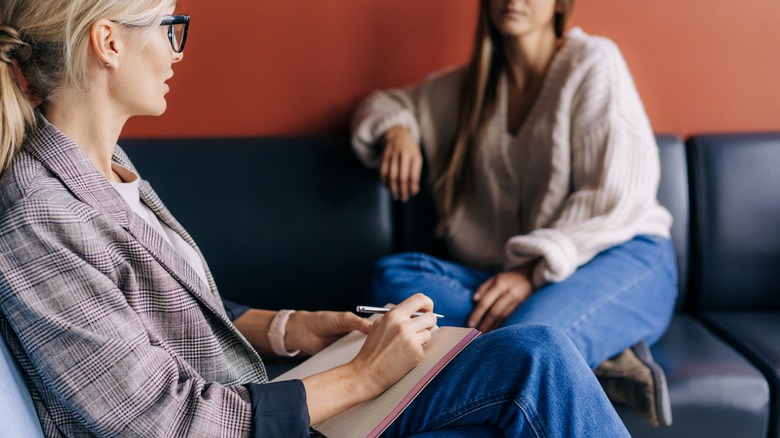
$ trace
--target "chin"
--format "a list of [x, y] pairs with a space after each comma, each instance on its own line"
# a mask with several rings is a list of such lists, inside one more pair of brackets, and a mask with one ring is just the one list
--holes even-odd
[[155, 108], [149, 112], [149, 115], [154, 116], [160, 116], [164, 114], [167, 108], [167, 102], [163, 101], [163, 103]]

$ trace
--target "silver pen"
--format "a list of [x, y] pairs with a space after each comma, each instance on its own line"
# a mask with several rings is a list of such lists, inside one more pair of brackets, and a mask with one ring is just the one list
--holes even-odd
[[[379, 307], [366, 306], [358, 305], [355, 310], [359, 313], [364, 313], [383, 314], [387, 313], [390, 309]], [[411, 317], [415, 317], [420, 316], [429, 312], [419, 312], [419, 311], [412, 314]], [[438, 318], [443, 318], [444, 316], [440, 314], [433, 313], [434, 316]]]

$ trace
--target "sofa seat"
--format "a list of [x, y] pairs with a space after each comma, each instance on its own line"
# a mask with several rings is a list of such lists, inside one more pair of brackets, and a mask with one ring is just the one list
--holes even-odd
[[714, 331], [734, 345], [745, 357], [749, 358], [764, 375], [769, 382], [772, 403], [771, 408], [770, 437], [776, 437], [780, 436], [780, 385], [780, 322], [780, 312], [712, 312], [705, 313], [702, 317], [706, 323], [710, 325]]
[[655, 360], [664, 368], [669, 388], [673, 415], [673, 424], [669, 427], [655, 429], [633, 412], [619, 406], [615, 407], [633, 437], [762, 437], [766, 436], [769, 414], [769, 388], [760, 371], [730, 346], [712, 333], [700, 322], [688, 315], [678, 314], [673, 319], [667, 332], [651, 349]]

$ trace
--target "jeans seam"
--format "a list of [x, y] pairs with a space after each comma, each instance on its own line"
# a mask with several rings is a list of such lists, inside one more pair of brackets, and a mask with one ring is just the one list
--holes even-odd
[[522, 412], [535, 435], [540, 438], [545, 438], [549, 436], [544, 427], [544, 422], [539, 421], [539, 417], [534, 408], [534, 404], [529, 402], [522, 397], [515, 399], [514, 402]]
[[[432, 428], [435, 429], [440, 429], [446, 427], [452, 423], [463, 417], [482, 409], [484, 409], [494, 405], [504, 403], [512, 398], [503, 397], [495, 397], [491, 396], [483, 399], [482, 401], [465, 405], [457, 409], [458, 413], [451, 418]], [[464, 411], [460, 412], [461, 408]]]
[[539, 419], [538, 415], [533, 408], [533, 403], [528, 403], [524, 398], [514, 399], [510, 397], [489, 397], [484, 399], [479, 403], [469, 405], [469, 407], [462, 412], [456, 414], [450, 419], [432, 427], [432, 430], [437, 430], [445, 428], [460, 419], [477, 411], [501, 404], [512, 401], [520, 410], [536, 436], [540, 438], [545, 438], [550, 436], [545, 429], [543, 424]]

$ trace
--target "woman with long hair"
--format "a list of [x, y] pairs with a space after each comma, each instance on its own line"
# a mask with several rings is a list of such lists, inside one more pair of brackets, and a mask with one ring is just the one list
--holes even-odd
[[371, 291], [376, 303], [398, 302], [419, 290], [429, 295], [445, 318], [443, 324], [472, 326], [484, 331], [527, 322], [549, 323], [568, 334], [592, 369], [624, 353], [648, 372], [645, 387], [657, 398], [646, 415], [654, 424], [669, 424], [668, 396], [662, 370], [653, 362], [647, 347], [664, 333], [673, 312], [676, 295], [676, 269], [669, 229], [672, 217], [655, 199], [661, 170], [655, 137], [628, 69], [616, 45], [605, 38], [588, 35], [579, 28], [564, 30], [574, 0], [481, 0], [473, 54], [468, 65], [434, 74], [421, 83], [406, 88], [375, 92], [357, 107], [353, 121], [353, 145], [359, 157], [369, 166], [379, 167], [381, 178], [396, 200], [405, 201], [419, 192], [423, 158], [431, 169], [428, 184], [439, 213], [438, 232], [446, 244], [448, 260], [420, 253], [402, 253], [379, 260]]

